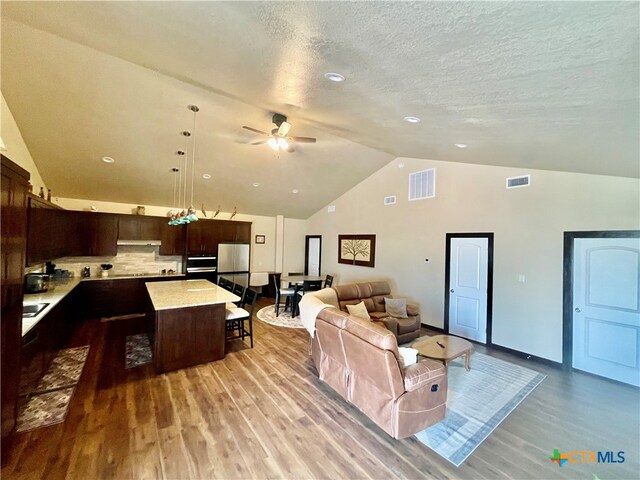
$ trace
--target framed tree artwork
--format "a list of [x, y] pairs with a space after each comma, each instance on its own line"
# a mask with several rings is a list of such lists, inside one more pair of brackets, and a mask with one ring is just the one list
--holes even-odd
[[372, 234], [354, 234], [350, 235], [338, 235], [338, 263], [369, 267], [375, 267], [375, 242], [376, 236]]

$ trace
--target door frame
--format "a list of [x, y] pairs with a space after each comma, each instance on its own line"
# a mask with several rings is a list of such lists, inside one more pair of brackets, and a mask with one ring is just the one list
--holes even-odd
[[562, 320], [563, 324], [562, 331], [562, 367], [565, 371], [573, 369], [572, 362], [573, 356], [573, 272], [574, 240], [584, 238], [640, 238], [640, 230], [613, 230], [609, 231], [564, 231], [563, 278], [563, 303]]
[[493, 299], [493, 266], [494, 232], [480, 232], [478, 233], [446, 233], [445, 245], [446, 249], [445, 256], [445, 283], [444, 288], [445, 294], [444, 301], [444, 333], [449, 335], [449, 306], [450, 302], [449, 295], [450, 269], [451, 239], [456, 238], [487, 238], [488, 242], [487, 275], [487, 305], [486, 320], [487, 324], [486, 337], [486, 343], [483, 345], [492, 346], [492, 321]]
[[305, 258], [304, 271], [304, 275], [308, 275], [308, 271], [309, 249], [309, 240], [315, 238], [319, 239], [319, 263], [318, 276], [321, 276], [321, 269], [322, 247], [322, 235], [305, 235]]

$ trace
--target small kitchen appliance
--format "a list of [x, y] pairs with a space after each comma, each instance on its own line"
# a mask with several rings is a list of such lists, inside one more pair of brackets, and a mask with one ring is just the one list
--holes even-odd
[[46, 292], [49, 288], [50, 277], [48, 274], [38, 273], [29, 273], [25, 275], [25, 293], [29, 294], [32, 293], [37, 293]]

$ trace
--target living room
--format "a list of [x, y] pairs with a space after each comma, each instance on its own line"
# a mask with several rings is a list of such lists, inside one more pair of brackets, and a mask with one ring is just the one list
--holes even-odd
[[[144, 204], [148, 216], [165, 216], [172, 207], [173, 178], [168, 171], [179, 143], [155, 137], [150, 125], [158, 112], [144, 113], [159, 98], [171, 98], [160, 106], [180, 120], [171, 125], [161, 120], [160, 138], [192, 121], [186, 106], [195, 101], [200, 107], [198, 130], [198, 173], [212, 171], [216, 186], [198, 177], [195, 191], [198, 213], [230, 219], [252, 222], [251, 272], [305, 270], [305, 235], [322, 235], [322, 273], [332, 273], [338, 285], [375, 280], [389, 281], [393, 294], [418, 305], [423, 325], [431, 335], [448, 329], [450, 234], [492, 234], [492, 300], [488, 318], [489, 338], [475, 350], [505, 358], [548, 375], [539, 388], [504, 422], [460, 468], [454, 468], [414, 441], [394, 442], [320, 383], [298, 397], [286, 388], [308, 388], [307, 338], [297, 331], [288, 340], [256, 322], [257, 352], [265, 357], [260, 370], [240, 373], [241, 392], [233, 390], [231, 374], [256, 358], [248, 357], [192, 374], [210, 381], [214, 394], [235, 396], [238, 416], [225, 416], [225, 402], [213, 406], [223, 419], [220, 429], [234, 425], [233, 438], [212, 457], [184, 454], [200, 434], [207, 444], [212, 438], [181, 410], [188, 433], [160, 413], [162, 454], [173, 450], [188, 475], [162, 467], [158, 476], [326, 476], [376, 476], [374, 466], [382, 468], [365, 450], [380, 453], [385, 474], [406, 478], [425, 476], [458, 478], [487, 477], [535, 478], [595, 473], [601, 478], [624, 478], [637, 462], [638, 445], [629, 426], [616, 444], [616, 430], [604, 420], [618, 410], [627, 422], [637, 420], [638, 389], [562, 368], [567, 362], [566, 264], [567, 232], [639, 231], [640, 227], [640, 186], [638, 181], [637, 4], [558, 6], [553, 40], [548, 40], [549, 11], [531, 23], [512, 5], [473, 7], [465, 3], [440, 5], [433, 15], [468, 29], [485, 14], [484, 34], [494, 28], [511, 38], [518, 48], [492, 51], [498, 58], [479, 57], [462, 77], [453, 68], [440, 75], [457, 80], [448, 85], [397, 78], [389, 85], [380, 73], [356, 71], [362, 38], [340, 52], [344, 85], [321, 79], [326, 102], [314, 100], [312, 88], [304, 89], [304, 74], [284, 82], [273, 73], [275, 96], [258, 103], [251, 96], [264, 89], [258, 80], [245, 96], [201, 81], [212, 67], [198, 69], [181, 57], [177, 73], [155, 57], [143, 58], [147, 45], [126, 53], [136, 39], [120, 44], [89, 7], [46, 7], [3, 2], [2, 154], [30, 172], [34, 191], [53, 189], [53, 203], [67, 209], [125, 214]], [[118, 426], [104, 412], [122, 402], [111, 395], [132, 395], [138, 386], [123, 387], [124, 374], [107, 374], [108, 352], [90, 368], [105, 377], [94, 413], [72, 412], [55, 437], [68, 439], [74, 429], [92, 444], [59, 454], [75, 466], [67, 475], [107, 476], [109, 462], [103, 441], [94, 436], [97, 420], [108, 425], [104, 438], [113, 438]], [[194, 29], [204, 28], [194, 19], [200, 14], [232, 19], [244, 27], [260, 25], [253, 14], [274, 30], [285, 17], [298, 27], [318, 15], [334, 20], [345, 13], [336, 4], [270, 7], [257, 4], [245, 7], [253, 13], [244, 17], [242, 7], [205, 5], [179, 11]], [[548, 463], [554, 448], [628, 451], [624, 466], [566, 471], [566, 467], [538, 474], [537, 464]], [[286, 112], [294, 135], [317, 136], [317, 145], [296, 144], [297, 152], [273, 154], [242, 126], [268, 131], [274, 111]], [[360, 267], [338, 262], [338, 236], [346, 234], [375, 234], [375, 267]], [[319, 435], [322, 454], [331, 455], [343, 439], [366, 459], [359, 463], [343, 453], [325, 467], [299, 460], [310, 452], [281, 437], [284, 430], [311, 442]], [[179, 388], [195, 388], [188, 373], [165, 380], [145, 380], [140, 393], [154, 398], [156, 412], [163, 404], [158, 391], [189, 401]], [[110, 10], [106, 2], [96, 12], [108, 12], [125, 29], [147, 17], [142, 6]], [[433, 171], [432, 196], [410, 201], [410, 174]], [[361, 15], [373, 33], [390, 6], [354, 5], [348, 15]], [[462, 67], [472, 38], [458, 48], [450, 46], [428, 58]], [[528, 81], [490, 90], [490, 84], [510, 78], [508, 64], [529, 65]], [[245, 80], [251, 67], [233, 63], [247, 52], [239, 46], [232, 58], [215, 66]], [[407, 100], [392, 108], [385, 103], [404, 87], [426, 91], [424, 101]], [[44, 444], [53, 465], [56, 447], [37, 434], [20, 442], [22, 460], [32, 442]], [[143, 474], [123, 446], [116, 471]], [[228, 462], [222, 471], [210, 468], [226, 453], [238, 452], [242, 469]], [[289, 46], [293, 71], [309, 48], [297, 50], [295, 39]], [[378, 106], [361, 114], [360, 87]], [[390, 25], [398, 29], [412, 13], [407, 4]], [[99, 351], [108, 350], [96, 331], [83, 330], [79, 335], [97, 341]], [[254, 464], [240, 452], [245, 441], [262, 460]], [[593, 37], [601, 43], [591, 56], [579, 43]], [[243, 401], [265, 407], [263, 416], [243, 411]], [[505, 188], [508, 179], [527, 177], [527, 188]], [[547, 57], [550, 76], [539, 76], [535, 61]], [[399, 69], [411, 69], [416, 61], [409, 47]], [[568, 446], [594, 430], [598, 442]], [[152, 165], [164, 154], [168, 167], [155, 176]], [[287, 374], [300, 375], [305, 387], [280, 380]], [[288, 408], [272, 407], [267, 398], [269, 389]], [[282, 418], [298, 419], [305, 433], [295, 432]], [[447, 30], [435, 18], [422, 20], [442, 34]], [[525, 35], [504, 26], [512, 14]], [[126, 138], [121, 149], [104, 149], [120, 135]], [[459, 100], [468, 84], [476, 103]], [[558, 410], [576, 401], [576, 409], [564, 418]], [[327, 407], [311, 407], [311, 399], [329, 398]], [[524, 455], [523, 466], [500, 457]], [[133, 147], [137, 141], [154, 152], [148, 156]], [[140, 442], [154, 423], [144, 418]], [[102, 164], [100, 157], [113, 153], [115, 165]], [[336, 421], [326, 419], [330, 407], [341, 413]], [[267, 431], [284, 441], [282, 449], [268, 438]], [[64, 116], [83, 126], [73, 133]], [[168, 19], [151, 8], [149, 20]], [[264, 48], [275, 48], [277, 34], [272, 34]], [[118, 99], [118, 78], [128, 79]], [[21, 472], [35, 472], [32, 457]], [[418, 124], [402, 120], [414, 114], [422, 119]], [[422, 36], [411, 47], [436, 40]], [[111, 134], [96, 138], [96, 130], [112, 130]], [[114, 175], [106, 168], [128, 166]], [[265, 391], [251, 400], [251, 388]], [[81, 462], [99, 450], [98, 460]], [[84, 116], [81, 107], [96, 99]], [[21, 473], [15, 459], [11, 476]], [[352, 445], [359, 435], [366, 447]], [[255, 235], [264, 236], [265, 243], [255, 244]], [[123, 428], [138, 428], [131, 418]], [[272, 372], [269, 362], [286, 369]], [[527, 46], [532, 59], [518, 52]], [[80, 398], [91, 398], [89, 385]], [[425, 16], [426, 4], [414, 6]], [[545, 420], [535, 419], [539, 407]], [[280, 381], [266, 379], [271, 371]], [[545, 3], [528, 8], [551, 8]], [[348, 105], [349, 94], [359, 99]]]

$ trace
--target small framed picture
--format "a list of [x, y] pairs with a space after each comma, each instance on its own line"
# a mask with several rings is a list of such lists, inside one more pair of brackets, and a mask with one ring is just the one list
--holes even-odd
[[256, 235], [255, 238], [255, 243], [258, 244], [265, 244], [265, 235]]

